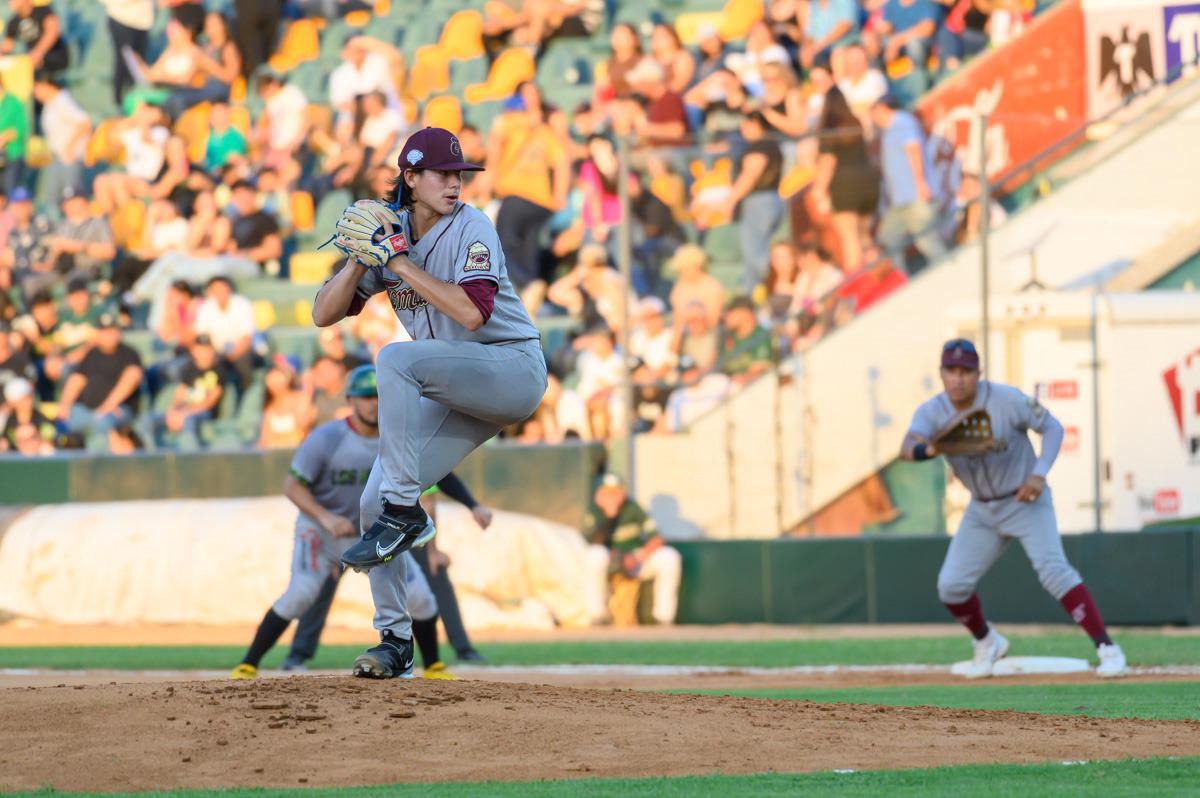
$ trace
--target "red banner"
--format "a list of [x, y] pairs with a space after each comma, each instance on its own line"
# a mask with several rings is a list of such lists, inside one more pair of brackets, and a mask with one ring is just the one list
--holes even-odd
[[937, 147], [935, 168], [942, 176], [959, 168], [967, 172], [978, 173], [980, 136], [979, 113], [987, 114], [988, 174], [995, 177], [1033, 157], [1086, 122], [1087, 93], [1084, 73], [1086, 62], [1083, 15], [1079, 0], [1066, 0], [1038, 17], [1023, 33], [1001, 47], [973, 61], [969, 66], [928, 93], [919, 103], [918, 112]]

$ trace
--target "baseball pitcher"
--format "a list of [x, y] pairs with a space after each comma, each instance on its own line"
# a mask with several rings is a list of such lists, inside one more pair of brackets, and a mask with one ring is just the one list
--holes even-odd
[[[926, 460], [943, 453], [957, 476], [973, 496], [948, 550], [936, 583], [940, 599], [955, 618], [967, 627], [975, 639], [973, 659], [968, 674], [971, 679], [991, 676], [995, 662], [1007, 654], [1010, 643], [986, 621], [974, 588], [1013, 537], [1021, 543], [1043, 586], [1094, 641], [1099, 656], [1098, 677], [1123, 676], [1127, 662], [1121, 648], [1112, 642], [1088, 589], [1065, 557], [1046, 477], [1057, 456], [1063, 439], [1063, 426], [1046, 409], [1014, 387], [980, 379], [980, 360], [975, 346], [966, 339], [953, 339], [943, 346], [940, 373], [944, 391], [918, 407], [902, 444], [901, 458], [912, 461]], [[1041, 453], [1036, 455], [1028, 436], [1030, 429], [1042, 437]]]
[[546, 368], [537, 331], [511, 285], [495, 229], [482, 213], [460, 202], [461, 172], [483, 168], [464, 161], [458, 138], [444, 129], [428, 127], [409, 136], [399, 156], [400, 171], [385, 201], [361, 200], [345, 211], [333, 241], [349, 258], [344, 268], [321, 288], [314, 302], [313, 317], [317, 326], [328, 326], [359, 312], [369, 297], [385, 290], [396, 314], [414, 340], [388, 345], [378, 355], [380, 450], [361, 501], [363, 537], [340, 556], [346, 566], [369, 573], [381, 643], [357, 658], [354, 675], [376, 678], [401, 676], [412, 659], [411, 623], [407, 606], [404, 551], [427, 543], [437, 531], [418, 501], [422, 491], [445, 476], [459, 461], [505, 426], [526, 419], [538, 406], [546, 386]]

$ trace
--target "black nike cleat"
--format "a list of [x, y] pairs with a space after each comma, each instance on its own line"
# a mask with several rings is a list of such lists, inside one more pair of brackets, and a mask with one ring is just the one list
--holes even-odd
[[390, 561], [411, 548], [426, 545], [436, 534], [436, 528], [430, 518], [420, 506], [401, 508], [385, 504], [385, 509], [360, 540], [348, 548], [340, 558], [342, 565], [355, 571], [368, 571], [372, 568]]
[[409, 679], [413, 678], [413, 641], [409, 638], [399, 638], [390, 631], [384, 630], [380, 644], [367, 650], [355, 660], [353, 667], [353, 675], [357, 677], [381, 679], [388, 678], [400, 678]]

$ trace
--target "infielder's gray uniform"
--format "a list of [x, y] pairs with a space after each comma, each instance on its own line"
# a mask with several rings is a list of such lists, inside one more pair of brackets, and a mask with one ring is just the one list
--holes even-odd
[[[940, 601], [953, 605], [970, 599], [979, 580], [998, 558], [1010, 538], [1020, 541], [1044, 588], [1057, 600], [1082, 581], [1078, 572], [1067, 562], [1058, 531], [1050, 490], [1046, 488], [1035, 502], [1019, 502], [1013, 495], [1032, 473], [1045, 477], [1058, 454], [1063, 438], [1063, 427], [1046, 409], [1013, 386], [980, 380], [973, 408], [984, 408], [991, 418], [993, 437], [1008, 444], [1005, 450], [980, 456], [971, 455], [947, 457], [954, 472], [973, 496], [950, 545], [937, 582]], [[909, 430], [930, 441], [938, 430], [958, 413], [944, 392], [923, 403], [915, 413]], [[1042, 435], [1042, 453], [1037, 457], [1027, 434], [1030, 429]]]
[[[488, 279], [498, 285], [491, 316], [478, 330], [472, 332], [436, 309], [390, 271], [371, 268], [361, 279], [349, 312], [353, 316], [372, 295], [386, 291], [397, 316], [414, 340], [386, 345], [376, 360], [377, 378], [380, 389], [380, 455], [361, 498], [361, 530], [367, 530], [382, 511], [381, 498], [398, 505], [416, 505], [421, 492], [445, 476], [468, 454], [504, 427], [527, 418], [536, 408], [546, 388], [546, 369], [538, 332], [508, 279], [504, 258], [495, 229], [484, 213], [458, 202], [453, 211], [440, 219], [420, 240], [414, 242], [408, 212], [395, 207], [412, 248], [407, 256], [428, 274], [452, 284]], [[371, 569], [369, 576], [376, 608], [375, 627], [405, 638], [412, 636], [406, 604], [404, 571], [408, 558], [399, 558]]]
[[[318, 503], [334, 514], [358, 525], [362, 492], [378, 454], [379, 438], [362, 436], [356, 433], [347, 420], [335, 420], [316, 427], [301, 444], [293, 457], [290, 473], [308, 488]], [[341, 574], [340, 555], [355, 542], [355, 538], [334, 538], [314, 519], [302, 512], [297, 517], [290, 581], [283, 594], [271, 606], [280, 617], [290, 620], [300, 617], [314, 604], [326, 579]], [[418, 619], [428, 619], [437, 615], [437, 603], [421, 569], [414, 564], [408, 571], [408, 589], [410, 612]]]

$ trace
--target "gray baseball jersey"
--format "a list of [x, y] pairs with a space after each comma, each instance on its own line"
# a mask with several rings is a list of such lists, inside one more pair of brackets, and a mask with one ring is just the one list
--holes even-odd
[[372, 268], [362, 277], [356, 290], [357, 299], [363, 301], [385, 290], [397, 316], [414, 340], [432, 339], [469, 341], [488, 344], [539, 340], [539, 334], [508, 278], [504, 255], [494, 226], [481, 211], [459, 202], [452, 212], [443, 217], [418, 241], [413, 240], [409, 212], [392, 206], [397, 211], [411, 246], [408, 256], [420, 269], [447, 283], [461, 284], [477, 280], [489, 280], [498, 286], [493, 312], [485, 324], [476, 331], [470, 331], [432, 306], [403, 281], [386, 269]]
[[[984, 408], [991, 418], [993, 437], [1008, 444], [1004, 450], [980, 456], [970, 455], [947, 457], [955, 474], [975, 498], [990, 499], [1006, 496], [1016, 491], [1032, 473], [1045, 477], [1058, 451], [1058, 446], [1048, 447], [1044, 445], [1041, 459], [1035, 453], [1027, 433], [1030, 429], [1044, 435], [1053, 428], [1062, 429], [1058, 421], [1036, 401], [1013, 386], [980, 380], [972, 409]], [[920, 405], [913, 416], [910, 430], [928, 439], [959, 412], [943, 392]]]
[[[360, 501], [363, 490], [379, 450], [378, 437], [365, 437], [355, 432], [347, 419], [338, 419], [323, 424], [314, 429], [297, 449], [291, 464], [291, 474], [306, 485], [318, 503], [336, 515], [345, 518], [357, 527], [359, 523]], [[320, 527], [316, 521], [301, 513], [296, 526]]]

